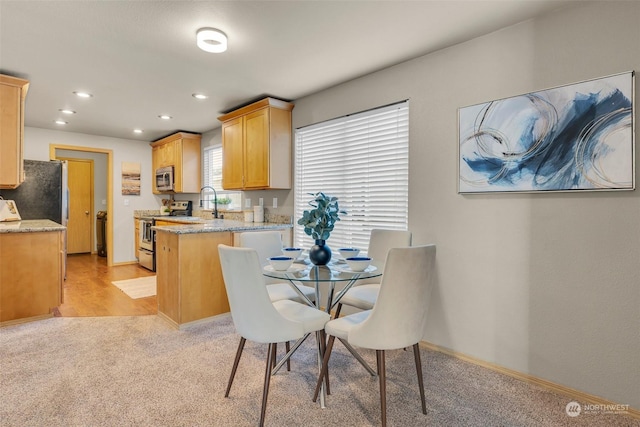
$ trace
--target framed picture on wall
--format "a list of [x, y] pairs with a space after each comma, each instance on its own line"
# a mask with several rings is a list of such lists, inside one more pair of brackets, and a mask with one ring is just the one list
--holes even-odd
[[460, 108], [458, 112], [459, 136], [459, 172], [458, 193], [564, 191], [635, 190], [634, 79], [634, 71], [610, 76]]
[[122, 162], [122, 195], [140, 195], [141, 178], [140, 167], [140, 163], [134, 162]]

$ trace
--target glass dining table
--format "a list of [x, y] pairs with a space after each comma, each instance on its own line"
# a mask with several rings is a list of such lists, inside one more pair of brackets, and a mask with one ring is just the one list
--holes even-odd
[[[264, 266], [263, 276], [287, 281], [300, 297], [309, 305], [319, 309], [323, 308], [320, 294], [323, 283], [328, 285], [326, 302], [324, 308], [328, 314], [339, 302], [342, 297], [357, 281], [381, 276], [383, 271], [373, 262], [363, 271], [352, 271], [344, 260], [338, 259], [324, 266], [317, 266], [310, 263], [307, 259], [303, 258], [293, 263], [287, 270], [275, 270], [270, 265]], [[315, 288], [316, 293], [315, 303], [306, 297], [300, 290], [300, 286], [311, 286]], [[335, 293], [337, 283], [344, 285], [339, 292]]]
[[[282, 271], [273, 269], [271, 265], [264, 266], [263, 275], [267, 277], [282, 280], [289, 284], [305, 303], [320, 310], [324, 309], [328, 314], [337, 305], [346, 292], [360, 280], [378, 277], [382, 275], [382, 270], [374, 261], [363, 271], [354, 271], [350, 269], [346, 262], [342, 259], [333, 260], [324, 266], [318, 266], [311, 264], [307, 258], [303, 258], [296, 261], [286, 270]], [[271, 374], [276, 373], [288, 359], [306, 339], [308, 335], [296, 342], [284, 358], [277, 363]], [[355, 349], [346, 342], [342, 341], [345, 346], [373, 377], [377, 375], [375, 371], [365, 362]], [[301, 290], [300, 286], [311, 286], [315, 288], [315, 302], [310, 300]], [[320, 395], [320, 401], [321, 407], [325, 408], [325, 386], [323, 385]], [[318, 344], [318, 365], [321, 369], [323, 345]], [[326, 293], [326, 299], [322, 299], [322, 293]], [[336, 292], [337, 287], [341, 288]]]

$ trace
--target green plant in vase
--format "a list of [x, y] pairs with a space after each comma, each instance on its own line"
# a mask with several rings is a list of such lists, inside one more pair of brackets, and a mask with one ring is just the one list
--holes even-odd
[[298, 224], [304, 226], [304, 232], [315, 240], [315, 244], [310, 250], [309, 257], [312, 263], [316, 265], [325, 265], [331, 260], [331, 251], [326, 242], [334, 228], [336, 222], [340, 220], [340, 214], [347, 214], [347, 212], [339, 208], [338, 198], [326, 195], [321, 192], [316, 193], [309, 193], [313, 198], [308, 204], [314, 209], [304, 210], [302, 218], [298, 219]]
[[228, 207], [232, 202], [231, 198], [227, 197], [222, 197], [217, 199], [217, 203], [218, 207], [223, 209], [227, 209]]

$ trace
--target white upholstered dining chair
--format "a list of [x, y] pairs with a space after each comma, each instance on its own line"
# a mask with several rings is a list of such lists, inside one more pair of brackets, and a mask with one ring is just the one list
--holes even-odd
[[[261, 267], [268, 265], [268, 258], [283, 255], [282, 250], [283, 247], [281, 233], [277, 231], [253, 231], [241, 233], [239, 237], [240, 246], [255, 249], [257, 253]], [[286, 299], [300, 302], [304, 302], [289, 283], [279, 282], [274, 279], [263, 277], [271, 301], [277, 301]], [[311, 302], [315, 301], [315, 289], [308, 286], [299, 285], [298, 288]]]
[[[250, 248], [256, 250], [261, 267], [264, 267], [269, 264], [268, 258], [276, 256], [282, 256], [282, 234], [278, 231], [270, 231], [259, 231], [245, 232], [240, 234], [239, 239], [240, 246]], [[263, 278], [269, 297], [272, 302], [283, 300], [290, 300], [302, 303], [306, 303], [297, 293], [293, 288], [291, 284], [263, 276]], [[299, 291], [303, 293], [309, 301], [314, 302], [316, 296], [315, 289], [305, 285], [299, 284], [297, 287]], [[290, 350], [290, 344], [287, 340], [285, 343], [285, 350], [288, 354]], [[291, 362], [287, 358], [287, 370], [290, 371], [291, 367]]]
[[[412, 243], [412, 233], [409, 231], [381, 229], [374, 229], [371, 231], [367, 254], [376, 264], [379, 268], [384, 269], [384, 263], [388, 252], [391, 248], [400, 247], [409, 247]], [[342, 305], [350, 306], [362, 310], [368, 310], [373, 308], [380, 290], [380, 283], [364, 283], [366, 284], [357, 285], [348, 290], [341, 299], [336, 309], [335, 318], [339, 317]]]
[[262, 343], [268, 343], [260, 419], [259, 425], [263, 427], [271, 375], [275, 362], [276, 347], [278, 342], [297, 340], [312, 332], [316, 332], [317, 341], [324, 343], [324, 325], [330, 318], [328, 314], [310, 306], [289, 300], [271, 301], [262, 278], [262, 268], [259, 262], [257, 252], [253, 249], [218, 245], [222, 271], [234, 325], [237, 332], [241, 337], [224, 397], [229, 395], [246, 340]]
[[[315, 403], [324, 376], [327, 372], [329, 361], [335, 338], [359, 348], [376, 350], [380, 392], [380, 400], [382, 425], [386, 427], [386, 390], [385, 351], [413, 347], [423, 414], [427, 414], [420, 356], [419, 343], [425, 333], [427, 314], [433, 282], [436, 249], [434, 245], [390, 249], [387, 257], [378, 298], [373, 308], [329, 321], [325, 326], [325, 332], [329, 337], [313, 400]], [[334, 383], [333, 392], [337, 391]]]

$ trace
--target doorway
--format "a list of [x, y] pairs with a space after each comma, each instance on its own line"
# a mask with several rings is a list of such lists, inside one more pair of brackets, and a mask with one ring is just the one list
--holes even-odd
[[68, 170], [69, 210], [69, 218], [67, 226], [67, 254], [90, 253], [94, 252], [94, 206], [94, 160], [90, 159], [82, 159], [57, 156], [57, 160], [67, 160]]
[[[101, 184], [105, 190], [94, 190], [94, 197], [99, 199], [94, 201], [93, 209], [89, 209], [89, 221], [93, 228], [93, 212], [100, 210], [106, 210], [108, 218], [113, 218], [112, 214], [113, 208], [113, 191], [112, 186], [113, 154], [112, 150], [91, 147], [75, 146], [56, 144], [49, 144], [49, 158], [53, 160], [59, 158], [88, 159], [94, 159], [94, 188], [98, 188]], [[113, 248], [113, 221], [107, 221], [106, 228], [107, 260], [107, 266], [113, 266], [113, 257], [111, 248]], [[98, 164], [105, 164], [103, 169], [98, 168]], [[93, 245], [90, 252], [94, 252]], [[95, 235], [92, 230], [91, 236]]]

